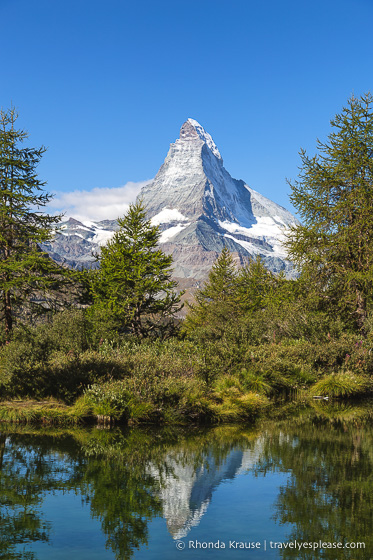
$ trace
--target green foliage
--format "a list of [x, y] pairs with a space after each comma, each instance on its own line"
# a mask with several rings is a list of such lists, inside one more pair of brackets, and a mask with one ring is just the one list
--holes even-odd
[[229, 375], [218, 379], [215, 383], [214, 388], [214, 395], [217, 401], [211, 406], [217, 421], [226, 422], [252, 420], [262, 413], [268, 407], [269, 402], [265, 395], [250, 391], [245, 390], [239, 376]]
[[278, 342], [284, 339], [293, 339], [305, 338], [312, 340], [323, 338], [328, 333], [334, 336], [335, 332], [341, 333], [345, 327], [338, 316], [331, 317], [324, 312], [318, 310], [308, 296], [308, 287], [303, 280], [288, 280], [282, 274], [276, 275], [267, 270], [259, 257], [237, 271], [234, 266], [233, 256], [226, 249], [217, 260], [204, 287], [196, 293], [196, 303], [191, 305], [183, 329], [187, 336], [203, 343], [206, 347], [213, 341], [220, 341], [225, 347], [225, 354], [232, 352], [233, 346], [241, 347], [249, 342], [258, 343]]
[[231, 325], [235, 320], [238, 312], [236, 282], [237, 273], [233, 258], [228, 249], [224, 248], [214, 264], [209, 274], [208, 279], [204, 286], [195, 293], [195, 303], [189, 305], [189, 312], [186, 318], [184, 327], [186, 332], [202, 341], [218, 339], [222, 338]]
[[315, 380], [316, 375], [312, 371], [310, 365], [301, 360], [299, 355], [296, 359], [292, 359], [283, 349], [274, 346], [273, 348], [258, 348], [259, 352], [255, 354], [251, 351], [251, 361], [246, 361], [246, 368], [247, 372], [246, 377], [248, 386], [257, 384], [262, 387], [262, 393], [270, 392], [270, 387], [275, 393], [284, 392], [288, 393], [305, 387]]
[[84, 395], [86, 403], [91, 405], [93, 414], [101, 416], [108, 416], [118, 420], [128, 418], [129, 406], [131, 399], [131, 395], [125, 383], [123, 382], [117, 382], [115, 383], [109, 383], [93, 384], [87, 388]]
[[52, 351], [60, 351], [72, 353], [78, 353], [86, 350], [90, 347], [89, 334], [89, 325], [86, 314], [83, 310], [70, 309], [56, 314], [46, 323], [33, 327], [20, 326], [19, 331], [15, 333], [14, 341], [20, 340], [38, 343], [43, 346], [47, 346]]
[[62, 403], [50, 399], [42, 402], [26, 401], [13, 401], [0, 404], [0, 422], [4, 422], [22, 424], [33, 424], [37, 423], [45, 425], [51, 425], [70, 426], [78, 424], [81, 418], [82, 414], [77, 414], [77, 411], [68, 407]]
[[95, 349], [99, 348], [105, 340], [109, 340], [113, 342], [113, 344], [118, 345], [123, 339], [123, 334], [120, 333], [122, 322], [118, 317], [114, 315], [112, 311], [106, 307], [98, 305], [92, 305], [84, 311], [87, 331], [87, 336], [90, 346]]
[[12, 343], [2, 350], [2, 362], [0, 372], [0, 389], [2, 397], [30, 397], [41, 399], [51, 396], [70, 403], [82, 393], [85, 387], [99, 380], [106, 380], [112, 378], [118, 378], [126, 373], [126, 365], [116, 360], [102, 358], [98, 352], [88, 350], [78, 354], [56, 351], [49, 354], [46, 360], [41, 358], [42, 350], [24, 342], [17, 345]]
[[279, 295], [279, 287], [282, 282], [287, 282], [283, 276], [277, 277], [266, 268], [261, 258], [258, 255], [257, 258], [250, 261], [249, 265], [241, 268], [237, 277], [237, 291], [240, 303], [240, 307], [247, 313], [251, 313], [263, 309], [269, 305], [273, 306], [278, 304]]
[[[210, 420], [219, 416], [212, 393], [218, 382], [221, 396], [225, 385], [227, 399], [232, 402], [231, 396], [237, 391], [242, 396], [249, 392], [274, 397], [281, 392], [289, 393], [310, 387], [320, 376], [347, 370], [358, 372], [367, 377], [373, 376], [373, 355], [371, 349], [371, 338], [365, 339], [353, 334], [332, 335], [328, 332], [320, 332], [318, 338], [287, 338], [277, 332], [275, 338], [267, 323], [268, 339], [261, 333], [261, 342], [249, 340], [253, 333], [235, 341], [225, 334], [219, 339], [210, 342], [175, 338], [160, 340], [112, 337], [92, 343], [92, 318], [83, 310], [67, 311], [56, 315], [51, 323], [30, 327], [17, 328], [14, 333], [14, 340], [0, 349], [0, 389], [2, 397], [31, 397], [35, 399], [54, 397], [70, 403], [82, 395], [89, 385], [113, 384], [115, 391], [121, 391], [130, 396], [127, 409], [109, 408], [113, 403], [97, 402], [96, 415], [150, 422], [184, 421], [188, 418], [196, 420]], [[260, 310], [253, 313], [254, 321], [257, 314], [263, 319], [267, 315]]]
[[263, 374], [257, 374], [250, 372], [243, 368], [240, 373], [240, 377], [242, 381], [243, 386], [249, 391], [265, 395], [269, 395], [273, 392], [273, 388], [266, 380]]
[[110, 417], [117, 420], [127, 420], [133, 423], [143, 422], [170, 423], [182, 423], [187, 421], [200, 422], [222, 422], [249, 419], [254, 419], [268, 404], [267, 399], [262, 395], [252, 393], [243, 389], [238, 379], [232, 376], [218, 378], [212, 391], [198, 379], [182, 378], [167, 376], [158, 377], [154, 376], [144, 384], [138, 377], [134, 376], [114, 382], [101, 383], [88, 388], [84, 395], [84, 402], [92, 410], [95, 415]]
[[99, 351], [92, 350], [89, 339], [90, 325], [83, 310], [67, 310], [58, 314], [48, 323], [32, 327], [21, 327], [15, 330], [12, 342], [0, 349], [0, 391], [3, 396], [31, 396], [35, 398], [43, 398], [51, 396], [70, 402], [82, 393], [86, 386], [100, 379], [117, 378], [126, 374], [126, 364], [117, 359], [115, 355], [105, 356]]
[[292, 184], [291, 202], [298, 210], [303, 223], [291, 228], [287, 243], [290, 258], [299, 266], [307, 281], [330, 311], [341, 308], [346, 317], [352, 316], [358, 328], [363, 329], [372, 300], [373, 286], [373, 116], [372, 108], [373, 97], [368, 93], [359, 99], [351, 97], [346, 108], [331, 121], [333, 129], [326, 144], [318, 141], [319, 156], [309, 157], [303, 149], [301, 153], [302, 166], [299, 180]]
[[183, 379], [165, 376], [160, 377], [154, 376], [143, 383], [136, 375], [119, 381], [102, 383], [91, 386], [85, 391], [84, 402], [89, 405], [94, 415], [110, 417], [116, 420], [128, 420], [132, 422], [183, 422], [187, 419], [198, 421], [205, 420], [211, 417], [211, 413], [207, 396], [203, 386], [192, 379]]
[[157, 246], [160, 235], [159, 228], [146, 219], [146, 212], [142, 203], [138, 202], [130, 206], [127, 214], [122, 218], [118, 219], [119, 229], [107, 245], [103, 247], [99, 258], [100, 268], [94, 273], [92, 281], [92, 291], [95, 307], [107, 309], [122, 323], [122, 329], [131, 333], [141, 338], [155, 333], [159, 335], [173, 329], [172, 319], [176, 312], [180, 310], [180, 295], [176, 294], [175, 290], [177, 283], [171, 279], [172, 271], [172, 257], [164, 254]]
[[50, 200], [51, 196], [43, 191], [45, 184], [38, 179], [35, 170], [46, 148], [23, 148], [19, 145], [28, 137], [24, 131], [15, 129], [15, 123], [18, 116], [14, 109], [0, 112], [0, 318], [3, 324], [5, 341], [9, 341], [16, 312], [25, 314], [27, 309], [42, 312], [58, 307], [64, 281], [69, 275], [67, 270], [63, 269], [51, 260], [47, 254], [40, 249], [40, 245], [50, 240], [52, 236], [52, 227], [60, 220], [59, 216], [48, 216], [40, 211]]
[[369, 386], [368, 379], [360, 375], [352, 373], [351, 371], [343, 371], [345, 372], [333, 373], [325, 377], [316, 383], [311, 389], [311, 394], [332, 397], [351, 397], [364, 394]]

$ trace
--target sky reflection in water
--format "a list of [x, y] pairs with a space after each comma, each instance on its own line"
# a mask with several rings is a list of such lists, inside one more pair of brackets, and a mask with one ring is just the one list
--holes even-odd
[[[83, 429], [69, 430], [5, 429], [0, 436], [1, 454], [0, 499], [1, 515], [0, 536], [0, 558], [23, 560], [81, 560], [181, 558], [267, 559], [282, 558], [369, 559], [373, 554], [372, 524], [373, 501], [373, 426], [370, 406], [327, 405], [320, 403], [311, 408], [297, 409], [295, 416], [264, 422], [255, 428], [229, 426], [210, 429], [185, 428], [115, 430]], [[328, 542], [365, 542], [365, 550], [349, 549], [302, 550], [274, 547], [274, 542], [316, 542], [320, 540]], [[249, 549], [229, 548], [230, 541], [245, 542]], [[202, 548], [204, 543], [213, 543], [225, 548]]]

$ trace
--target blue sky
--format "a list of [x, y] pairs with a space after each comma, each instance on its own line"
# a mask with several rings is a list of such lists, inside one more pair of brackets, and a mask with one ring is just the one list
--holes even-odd
[[373, 2], [369, 0], [264, 0], [260, 1], [244, 0], [62, 0], [0, 0], [1, 33], [0, 38], [0, 105], [4, 110], [12, 104], [19, 110], [19, 125], [29, 131], [29, 145], [49, 147], [39, 167], [39, 176], [48, 182], [47, 190], [56, 193], [60, 204], [66, 204], [67, 197], [88, 201], [90, 194], [114, 200], [131, 198], [136, 188], [118, 189], [129, 182], [137, 183], [154, 177], [184, 121], [189, 117], [198, 120], [213, 137], [232, 176], [246, 181], [251, 187], [291, 210], [285, 178], [297, 178], [300, 147], [313, 154], [316, 149], [316, 138], [325, 139], [330, 130], [329, 120], [341, 110], [350, 96], [373, 90]]

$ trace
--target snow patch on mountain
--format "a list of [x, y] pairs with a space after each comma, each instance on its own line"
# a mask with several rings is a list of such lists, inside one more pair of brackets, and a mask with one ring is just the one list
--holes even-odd
[[180, 224], [171, 227], [162, 232], [158, 242], [162, 244], [169, 241], [189, 225], [191, 224], [189, 223], [185, 224]]
[[153, 225], [165, 224], [176, 221], [181, 221], [181, 222], [189, 220], [184, 215], [175, 208], [173, 209], [165, 208], [150, 220]]
[[111, 240], [115, 232], [113, 231], [109, 231], [101, 229], [97, 229], [95, 234], [93, 238], [92, 239], [92, 243], [96, 244], [101, 247], [107, 244], [109, 240]]
[[224, 229], [234, 234], [234, 233], [244, 235], [249, 237], [264, 238], [274, 238], [283, 237], [285, 225], [281, 221], [280, 223], [270, 216], [265, 216], [261, 217], [257, 217], [255, 222], [249, 227], [244, 227], [235, 222], [219, 221], [219, 225]]
[[[90, 230], [94, 230], [97, 229], [97, 223], [93, 221], [85, 220], [81, 222], [84, 226]], [[77, 226], [80, 227], [82, 226]]]

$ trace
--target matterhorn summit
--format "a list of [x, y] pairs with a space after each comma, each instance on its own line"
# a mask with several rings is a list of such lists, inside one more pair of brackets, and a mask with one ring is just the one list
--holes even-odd
[[[206, 278], [211, 267], [225, 245], [231, 251], [239, 264], [247, 264], [251, 258], [260, 255], [268, 269], [277, 272], [284, 270], [286, 274], [291, 272], [293, 266], [286, 259], [286, 254], [282, 242], [285, 229], [297, 221], [291, 213], [253, 190], [244, 181], [233, 179], [223, 165], [223, 159], [211, 136], [196, 120], [189, 118], [181, 127], [180, 136], [171, 146], [164, 162], [154, 179], [143, 187], [140, 194], [152, 223], [159, 226], [161, 232], [160, 245], [165, 252], [174, 256], [174, 275], [183, 287], [192, 286]], [[81, 221], [71, 218], [61, 225], [53, 242], [45, 244], [45, 248], [57, 262], [65, 263], [75, 268], [97, 266], [94, 255], [100, 251], [100, 247], [110, 239], [118, 226], [116, 220], [90, 221]]]
[[210, 134], [194, 119], [189, 118], [181, 127], [180, 136], [171, 146], [164, 162], [154, 180], [142, 188], [140, 196], [153, 223], [159, 225], [162, 233], [160, 240], [163, 251], [174, 254], [174, 277], [201, 279], [205, 278], [213, 263], [225, 245], [233, 252], [240, 263], [245, 264], [253, 257], [260, 255], [268, 268], [276, 272], [283, 270], [287, 273], [292, 267], [286, 260], [286, 253], [281, 243], [286, 227], [297, 222], [295, 217], [285, 209], [261, 195], [248, 186], [244, 181], [233, 179], [223, 165], [223, 159]]

